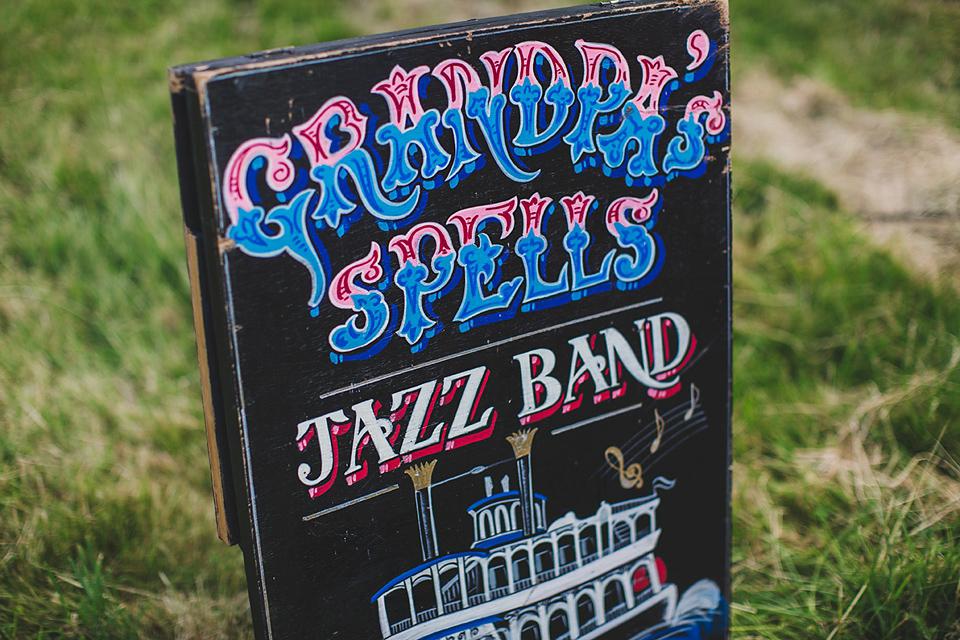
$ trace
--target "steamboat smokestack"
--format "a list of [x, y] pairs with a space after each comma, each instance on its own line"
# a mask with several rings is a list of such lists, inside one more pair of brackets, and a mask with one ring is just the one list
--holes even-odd
[[424, 561], [428, 561], [438, 556], [438, 549], [435, 525], [432, 509], [431, 479], [436, 460], [430, 462], [414, 465], [404, 471], [411, 478], [415, 492], [415, 496], [421, 545]]
[[534, 506], [534, 497], [531, 460], [530, 456], [532, 441], [537, 429], [536, 428], [515, 433], [506, 438], [513, 448], [516, 459], [522, 522], [522, 530], [524, 535], [532, 535], [536, 529], [536, 524]]

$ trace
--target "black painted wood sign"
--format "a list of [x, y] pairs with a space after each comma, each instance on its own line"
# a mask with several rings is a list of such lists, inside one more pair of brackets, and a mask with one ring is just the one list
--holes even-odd
[[172, 68], [171, 83], [206, 412], [221, 535], [243, 547], [255, 625], [260, 638], [499, 640], [725, 638], [728, 627], [730, 446], [730, 199], [727, 5], [721, 0], [650, 3], [621, 2], [372, 37]]

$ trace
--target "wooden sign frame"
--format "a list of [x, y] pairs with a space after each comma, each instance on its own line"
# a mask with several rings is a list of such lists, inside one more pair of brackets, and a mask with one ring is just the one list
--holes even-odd
[[497, 639], [726, 637], [728, 633], [730, 515], [730, 227], [728, 11], [724, 0], [620, 2], [416, 30], [171, 68], [170, 76], [183, 207], [219, 533], [243, 549], [258, 638]]

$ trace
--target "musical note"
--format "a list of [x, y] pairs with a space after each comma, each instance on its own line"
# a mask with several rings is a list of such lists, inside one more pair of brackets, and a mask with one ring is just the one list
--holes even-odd
[[606, 449], [605, 456], [610, 467], [618, 471], [621, 485], [624, 489], [637, 488], [643, 487], [642, 471], [642, 466], [638, 463], [631, 464], [625, 468], [623, 456], [621, 451], [618, 447], [612, 446]]
[[684, 415], [684, 420], [689, 421], [692, 417], [700, 397], [700, 391], [695, 384], [691, 383], [690, 390], [690, 406]]
[[658, 450], [661, 443], [663, 433], [665, 425], [665, 421], [663, 420], [655, 408], [654, 412], [657, 431], [657, 436], [653, 443], [651, 443], [650, 452], [652, 454]]

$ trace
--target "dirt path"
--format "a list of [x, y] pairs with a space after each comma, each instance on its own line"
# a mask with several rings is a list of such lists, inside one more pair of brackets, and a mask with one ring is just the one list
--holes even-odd
[[853, 107], [840, 92], [803, 78], [787, 86], [758, 71], [751, 71], [736, 79], [734, 86], [734, 157], [747, 158], [765, 157], [787, 171], [799, 171], [817, 179], [838, 194], [844, 206], [861, 217], [869, 234], [924, 273], [933, 277], [947, 276], [960, 283], [960, 131], [923, 118], [896, 112], [876, 112]]

